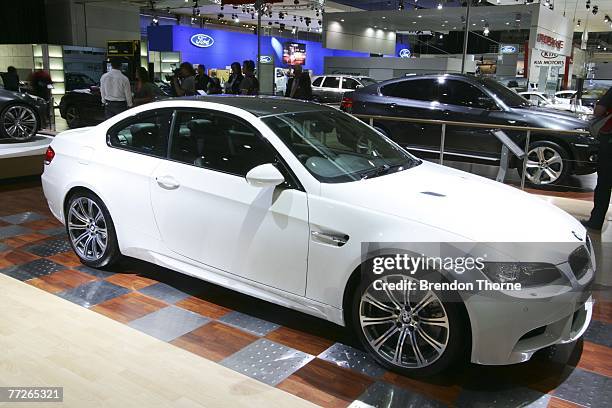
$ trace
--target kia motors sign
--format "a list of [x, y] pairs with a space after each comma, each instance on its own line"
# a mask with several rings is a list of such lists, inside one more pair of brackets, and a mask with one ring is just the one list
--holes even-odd
[[558, 67], [563, 67], [565, 63], [566, 57], [552, 52], [544, 51], [540, 51], [539, 55], [534, 56], [533, 65], [543, 67], [541, 66]]

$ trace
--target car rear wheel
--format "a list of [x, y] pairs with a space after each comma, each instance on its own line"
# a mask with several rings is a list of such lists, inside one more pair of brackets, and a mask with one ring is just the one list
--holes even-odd
[[[558, 185], [564, 182], [564, 181], [570, 173], [571, 165], [569, 161], [570, 157], [567, 151], [562, 147], [556, 143], [548, 141], [536, 141], [530, 144], [527, 158], [525, 178], [526, 182], [531, 185], [536, 187], [550, 185]], [[519, 173], [522, 177], [522, 162], [518, 162], [518, 167]]]
[[[377, 290], [373, 281], [368, 284], [362, 285], [355, 291], [352, 310], [352, 323], [363, 346], [383, 367], [404, 375], [420, 377], [433, 375], [462, 360], [466, 355], [467, 338], [464, 318], [461, 312], [459, 298], [435, 291], [401, 290]], [[412, 281], [418, 286], [417, 279], [413, 276], [394, 274], [376, 278], [386, 283], [396, 283], [403, 280]]]
[[26, 105], [16, 104], [6, 107], [0, 114], [0, 132], [3, 137], [7, 137], [17, 141], [23, 142], [28, 141], [36, 135], [40, 127], [40, 122], [36, 114], [34, 109]]
[[80, 112], [77, 106], [71, 105], [70, 105], [66, 108], [65, 115], [65, 119], [69, 128], [75, 128], [79, 126], [80, 122]]
[[117, 261], [120, 256], [114, 225], [107, 208], [97, 196], [87, 191], [81, 191], [72, 195], [68, 201], [65, 219], [68, 235], [73, 249], [84, 265], [97, 268], [107, 266]]

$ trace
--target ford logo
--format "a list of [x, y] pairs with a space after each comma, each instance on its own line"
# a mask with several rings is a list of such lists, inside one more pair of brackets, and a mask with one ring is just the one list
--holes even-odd
[[199, 33], [201, 34], [196, 34], [191, 37], [190, 40], [191, 44], [197, 47], [202, 48], [206, 48], [211, 47], [214, 43], [214, 39], [210, 36], [205, 34]]
[[272, 58], [271, 56], [263, 55], [261, 56], [260, 57], [260, 62], [263, 63], [270, 63], [272, 62]]
[[542, 58], [548, 59], [552, 59], [557, 58], [558, 55], [554, 53], [546, 51], [541, 51], [541, 54]]
[[509, 45], [505, 45], [500, 48], [500, 52], [503, 54], [511, 54], [516, 53], [517, 50], [515, 46]]
[[409, 58], [411, 57], [411, 53], [410, 49], [404, 48], [399, 51], [399, 57], [402, 58]]

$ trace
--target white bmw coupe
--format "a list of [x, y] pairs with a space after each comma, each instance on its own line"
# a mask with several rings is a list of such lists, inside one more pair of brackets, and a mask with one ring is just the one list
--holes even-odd
[[[144, 260], [349, 327], [381, 365], [407, 375], [430, 375], [465, 357], [479, 364], [510, 364], [528, 360], [534, 352], [552, 344], [573, 341], [583, 334], [591, 319], [590, 285], [594, 276], [593, 249], [581, 224], [563, 211], [535, 197], [503, 184], [420, 160], [362, 122], [334, 108], [282, 98], [215, 96], [150, 103], [127, 111], [95, 127], [65, 131], [54, 138], [46, 154], [42, 186], [51, 211], [66, 226], [73, 249], [86, 266], [106, 267], [123, 255]], [[360, 268], [373, 257], [366, 248], [393, 250], [398, 243], [420, 243], [415, 253], [425, 256], [422, 243], [521, 243], [526, 241], [569, 244], [568, 250], [529, 250], [513, 255], [510, 263], [488, 258], [481, 268], [468, 272], [446, 268], [426, 274], [395, 270], [391, 275], [369, 275]], [[523, 284], [518, 290], [465, 290], [465, 283], [478, 282]], [[449, 283], [461, 281], [462, 287], [415, 287], [387, 284], [425, 279]]]

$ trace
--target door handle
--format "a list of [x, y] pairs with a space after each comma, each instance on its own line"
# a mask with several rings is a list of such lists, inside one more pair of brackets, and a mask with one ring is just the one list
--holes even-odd
[[311, 235], [314, 240], [327, 244], [335, 246], [340, 247], [346, 244], [349, 240], [349, 236], [344, 234], [329, 233], [318, 231], [311, 231]]
[[177, 189], [180, 185], [180, 183], [175, 179], [171, 176], [167, 175], [166, 176], [156, 177], [157, 184], [161, 187], [168, 190], [172, 190]]

